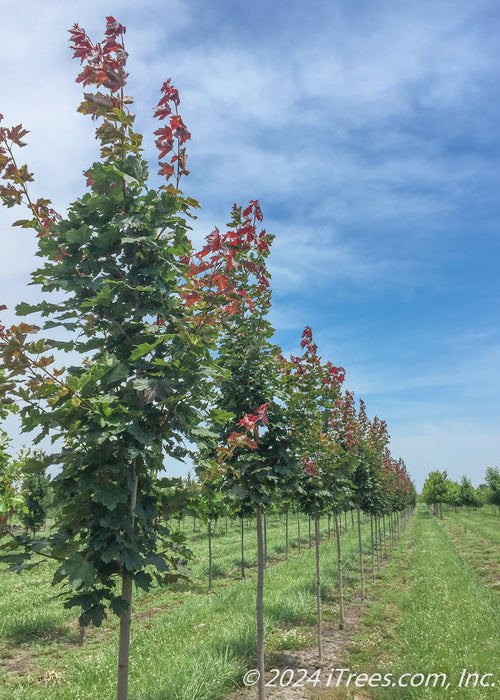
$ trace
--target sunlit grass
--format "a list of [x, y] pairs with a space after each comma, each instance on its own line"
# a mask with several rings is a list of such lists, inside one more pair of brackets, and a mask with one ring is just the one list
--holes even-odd
[[372, 690], [365, 697], [402, 699], [435, 698], [463, 698], [478, 700], [499, 698], [498, 688], [458, 687], [463, 668], [480, 674], [493, 673], [499, 685], [500, 649], [499, 637], [500, 621], [500, 600], [498, 595], [480, 580], [447, 536], [445, 522], [435, 518], [425, 508], [420, 508], [413, 525], [404, 535], [396, 556], [387, 566], [376, 589], [378, 603], [373, 605], [363, 631], [357, 638], [352, 660], [361, 672], [392, 672], [395, 678], [404, 673], [447, 673], [449, 688], [399, 687]]
[[[222, 697], [240, 683], [244, 671], [255, 664], [255, 581], [256, 539], [253, 523], [245, 528], [247, 577], [242, 581], [239, 568], [240, 532], [238, 523], [226, 531], [222, 522], [212, 543], [217, 577], [212, 595], [206, 595], [207, 571], [207, 544], [205, 532], [192, 532], [192, 521], [187, 521], [183, 527], [187, 536], [193, 536], [192, 548], [195, 554], [192, 568], [194, 583], [176, 585], [136, 596], [133, 609], [130, 678], [130, 697], [139, 700], [208, 700]], [[76, 646], [77, 630], [74, 612], [65, 610], [61, 599], [53, 599], [54, 591], [50, 586], [49, 566], [17, 575], [4, 571], [0, 575], [2, 594], [0, 601], [0, 648], [3, 659], [0, 698], [25, 698], [29, 700], [94, 698], [98, 700], [114, 696], [117, 656], [117, 619], [109, 619], [99, 631], [91, 627], [85, 647]], [[315, 621], [315, 582], [314, 549], [307, 545], [307, 519], [301, 521], [302, 555], [298, 557], [296, 523], [290, 518], [290, 558], [284, 562], [284, 522], [275, 517], [268, 520], [268, 558], [277, 562], [266, 569], [265, 594], [266, 653], [314, 645], [310, 627]], [[336, 546], [333, 539], [323, 541], [321, 552], [326, 617], [336, 615], [336, 593], [337, 579]], [[358, 586], [357, 532], [350, 531], [342, 535], [346, 597]], [[369, 525], [363, 525], [364, 549], [368, 552], [370, 536]], [[326, 518], [321, 533], [327, 537]]]

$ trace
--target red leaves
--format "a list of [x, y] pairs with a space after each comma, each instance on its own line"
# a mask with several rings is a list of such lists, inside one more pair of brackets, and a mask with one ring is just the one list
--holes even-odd
[[[243, 212], [235, 204], [233, 208], [233, 221], [237, 226], [223, 233], [216, 227], [206, 238], [203, 248], [187, 261], [188, 270], [185, 274], [187, 282], [181, 293], [185, 306], [200, 301], [206, 308], [218, 306], [220, 311], [231, 315], [242, 312], [244, 302], [251, 311], [255, 308], [252, 295], [269, 287], [265, 265], [261, 263], [263, 242], [268, 252], [268, 243], [272, 239], [263, 231], [257, 236], [256, 229], [256, 221], [262, 220], [262, 213], [258, 201], [251, 201]], [[244, 270], [248, 285], [242, 286], [242, 280], [245, 279]], [[251, 281], [250, 276], [255, 277], [255, 282]]]
[[[8, 181], [6, 185], [0, 185], [0, 200], [8, 207], [25, 203], [33, 215], [33, 219], [16, 221], [12, 224], [26, 228], [35, 228], [38, 232], [36, 237], [40, 237], [49, 231], [54, 223], [62, 217], [53, 209], [49, 207], [50, 200], [40, 198], [34, 201], [30, 198], [26, 183], [33, 181], [33, 176], [25, 165], [17, 166], [13, 150], [15, 146], [22, 148], [27, 144], [21, 139], [29, 132], [20, 124], [10, 128], [0, 127], [0, 173], [2, 173], [2, 179]], [[0, 113], [0, 122], [4, 119]]]
[[[233, 452], [236, 447], [242, 447], [246, 446], [250, 449], [257, 449], [258, 445], [257, 441], [258, 437], [258, 424], [267, 425], [269, 421], [267, 413], [269, 403], [265, 403], [257, 408], [256, 414], [245, 414], [240, 420], [238, 425], [245, 428], [246, 432], [240, 433], [233, 431], [228, 438], [228, 443], [231, 445]], [[255, 440], [250, 437], [249, 433], [253, 433]]]
[[126, 33], [126, 27], [122, 25], [112, 16], [108, 16], [106, 19], [107, 23], [106, 27], [105, 34], [108, 38], [109, 42], [116, 40], [117, 37]]
[[267, 412], [269, 404], [270, 403], [265, 403], [258, 408], [256, 416], [257, 420], [261, 422], [263, 426], [269, 423], [269, 418]]
[[[77, 83], [82, 82], [84, 86], [89, 85], [102, 86], [114, 93], [125, 86], [128, 75], [125, 71], [126, 62], [128, 55], [123, 46], [123, 36], [127, 29], [110, 16], [107, 20], [105, 35], [106, 39], [102, 42], [94, 45], [84, 30], [77, 23], [69, 30], [71, 46], [74, 58], [80, 58], [81, 63], [87, 60], [87, 64], [76, 78]], [[118, 37], [122, 37], [120, 42], [117, 41]]]
[[158, 172], [159, 175], [163, 175], [168, 179], [173, 174], [175, 170], [174, 166], [167, 164], [168, 163], [159, 162], [159, 165], [162, 166]]
[[244, 427], [248, 430], [250, 430], [254, 428], [256, 424], [257, 420], [256, 416], [252, 414], [244, 414], [243, 418], [239, 421], [238, 425]]
[[[155, 143], [160, 152], [158, 159], [161, 167], [159, 174], [165, 176], [168, 180], [175, 171], [174, 163], [177, 163], [177, 180], [183, 175], [187, 175], [191, 172], [187, 169], [187, 156], [186, 149], [182, 146], [192, 137], [178, 112], [180, 101], [178, 91], [170, 83], [170, 77], [163, 85], [161, 89], [163, 96], [155, 109], [154, 116], [161, 120], [169, 118], [169, 123], [153, 132], [157, 138]], [[177, 153], [172, 155], [169, 163], [161, 162], [174, 148], [174, 140], [177, 140]]]
[[316, 465], [316, 461], [313, 459], [311, 459], [304, 455], [301, 459], [304, 473], [308, 476], [320, 476], [320, 470]]
[[179, 106], [180, 102], [179, 95], [177, 89], [170, 84], [171, 78], [169, 78], [162, 86], [161, 91], [165, 96], [160, 100], [159, 105], [163, 105], [171, 101], [175, 106]]
[[75, 23], [72, 29], [69, 30], [71, 37], [70, 41], [73, 42], [73, 46], [71, 47], [74, 51], [73, 58], [80, 58], [82, 63], [87, 58], [88, 54], [93, 47], [92, 43], [87, 36], [85, 30]]
[[312, 331], [310, 327], [306, 326], [302, 334], [301, 344], [301, 348], [306, 348], [308, 352], [315, 356], [317, 352], [317, 345], [313, 342], [312, 337]]
[[19, 147], [23, 147], [27, 145], [25, 141], [24, 143], [21, 139], [29, 133], [29, 131], [23, 128], [22, 123], [16, 126], [9, 129], [5, 129], [5, 134], [6, 138]]

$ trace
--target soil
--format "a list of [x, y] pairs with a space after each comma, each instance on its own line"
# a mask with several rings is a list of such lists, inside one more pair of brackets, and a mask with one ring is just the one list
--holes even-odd
[[[351, 597], [350, 605], [345, 613], [344, 629], [340, 630], [334, 623], [327, 622], [323, 623], [323, 651], [324, 661], [321, 667], [318, 662], [318, 651], [316, 646], [300, 650], [284, 651], [274, 656], [271, 663], [271, 667], [280, 671], [276, 683], [277, 687], [266, 687], [266, 699], [287, 700], [323, 700], [346, 697], [337, 693], [334, 687], [336, 676], [331, 669], [347, 668], [347, 664], [352, 640], [360, 629], [360, 622], [366, 611], [366, 603]], [[252, 700], [258, 697], [257, 686], [239, 690], [226, 696], [226, 700]], [[316, 687], [312, 684], [306, 684], [301, 687], [293, 687], [293, 682], [298, 682], [304, 675], [304, 681], [319, 669], [322, 671], [316, 676], [320, 679]], [[293, 669], [294, 673], [292, 683], [285, 687], [279, 687], [279, 681], [281, 674], [287, 669]], [[358, 694], [352, 700], [365, 700], [365, 696]], [[299, 674], [299, 669], [307, 669], [307, 678], [301, 670]], [[290, 674], [283, 676], [283, 682], [287, 681]], [[326, 687], [330, 677], [330, 688]]]

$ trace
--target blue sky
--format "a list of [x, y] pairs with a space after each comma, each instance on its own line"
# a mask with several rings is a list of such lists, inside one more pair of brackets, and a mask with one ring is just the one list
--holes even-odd
[[[81, 173], [96, 157], [92, 122], [76, 113], [82, 89], [73, 82], [79, 68], [67, 46], [67, 29], [76, 21], [100, 41], [106, 15], [113, 15], [128, 28], [129, 92], [136, 98], [137, 126], [146, 136], [147, 152], [154, 161], [152, 110], [162, 82], [170, 76], [181, 94], [181, 113], [194, 138], [189, 144], [190, 175], [183, 188], [203, 205], [194, 237], [223, 225], [234, 202], [261, 201], [267, 230], [277, 234], [270, 262], [274, 304], [271, 318], [284, 353], [296, 352], [303, 327], [310, 324], [323, 357], [346, 367], [346, 387], [365, 399], [368, 411], [388, 421], [393, 456], [404, 458], [419, 489], [430, 469], [445, 469], [457, 481], [465, 473], [478, 485], [488, 465], [500, 464], [499, 397], [500, 335], [499, 331], [500, 91], [500, 11], [493, 0], [420, 2], [338, 0], [334, 4], [322, 1], [151, 0], [147, 2], [26, 0], [3, 9], [0, 54], [0, 110], [7, 124], [22, 122], [31, 132], [24, 154], [36, 176], [35, 194], [50, 196], [61, 211], [85, 189]], [[2, 302], [12, 307], [38, 293], [26, 285], [36, 261], [31, 233], [8, 228], [19, 212], [0, 213]]]

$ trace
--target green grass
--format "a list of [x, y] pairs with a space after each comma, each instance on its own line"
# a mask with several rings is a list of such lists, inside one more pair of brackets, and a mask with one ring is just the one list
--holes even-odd
[[[191, 535], [196, 556], [193, 564], [194, 584], [178, 583], [167, 589], [155, 589], [148, 594], [138, 594], [133, 609], [130, 679], [130, 698], [137, 700], [208, 700], [223, 697], [241, 682], [242, 674], [255, 664], [255, 570], [249, 569], [247, 579], [239, 581], [239, 527], [214, 537], [213, 549], [219, 577], [210, 596], [206, 594], [207, 545], [205, 533], [193, 532], [191, 523], [186, 523], [186, 534]], [[65, 610], [49, 584], [49, 566], [24, 572], [19, 576], [3, 570], [0, 574], [1, 597], [0, 604], [0, 699], [67, 700], [113, 698], [117, 659], [117, 620], [111, 618], [100, 630], [90, 629], [87, 644], [81, 648], [75, 644], [77, 633], [74, 612]], [[301, 557], [294, 550], [288, 561], [283, 561], [284, 524], [274, 517], [268, 525], [268, 557], [279, 562], [266, 568], [265, 621], [267, 654], [310, 645], [314, 639], [311, 634], [315, 619], [315, 583], [314, 550], [307, 547], [307, 520], [301, 522], [301, 533], [304, 540]], [[331, 540], [323, 543], [321, 548], [325, 618], [335, 619], [338, 611], [336, 600], [337, 571], [335, 542]], [[358, 584], [357, 558], [357, 532], [351, 530], [342, 536], [346, 598]], [[256, 558], [254, 527], [245, 530], [248, 563], [253, 564]], [[364, 525], [364, 548], [369, 551], [369, 525]], [[296, 537], [294, 526], [290, 519], [290, 538]], [[326, 520], [321, 531], [326, 534]]]
[[[451, 698], [466, 698], [471, 700], [496, 699], [500, 696], [500, 597], [497, 592], [480, 580], [448, 536], [449, 522], [437, 519], [421, 506], [411, 525], [404, 534], [393, 558], [384, 569], [380, 580], [370, 592], [370, 597], [377, 596], [363, 625], [363, 631], [357, 636], [351, 657], [351, 667], [366, 673], [393, 673], [393, 679], [404, 673], [416, 674], [445, 673], [450, 684], [448, 688], [435, 687], [395, 688], [364, 690], [366, 697], [386, 699]], [[458, 687], [463, 668], [480, 674], [493, 673], [496, 688]]]
[[457, 512], [451, 511], [445, 513], [446, 516], [443, 521], [443, 526], [456, 547], [460, 554], [483, 581], [500, 594], [500, 520], [499, 516], [484, 508], [483, 509], [469, 512], [463, 509]]

